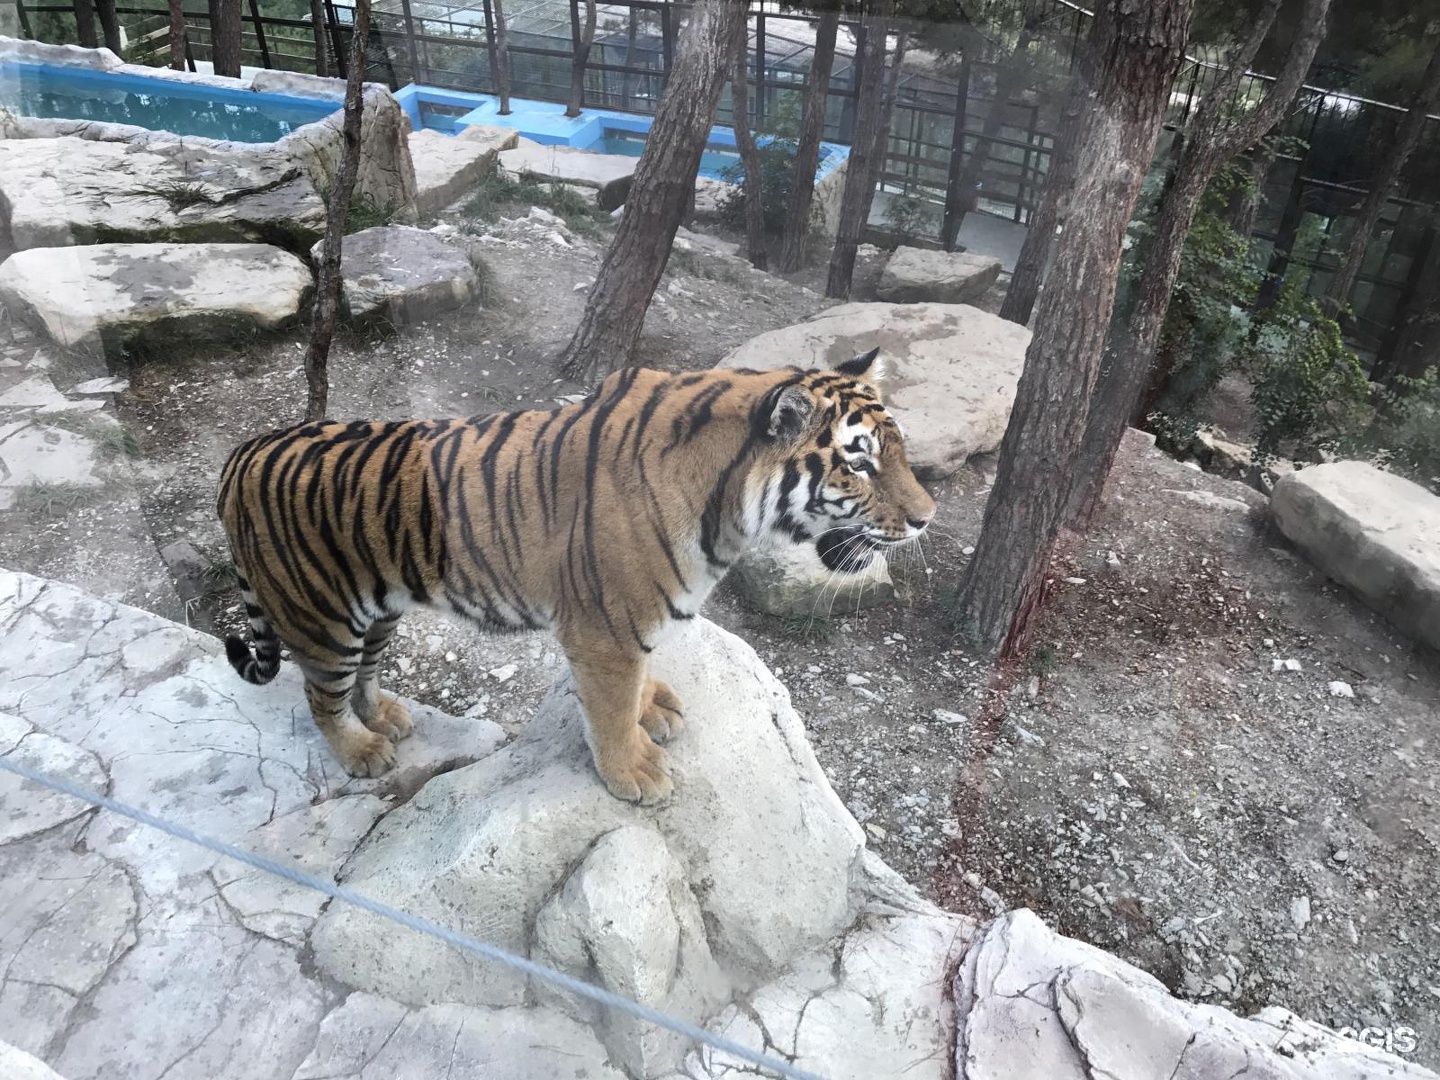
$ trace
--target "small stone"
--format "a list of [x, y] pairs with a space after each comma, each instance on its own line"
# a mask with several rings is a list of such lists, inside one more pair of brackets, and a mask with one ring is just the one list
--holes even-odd
[[865, 827], [867, 832], [876, 840], [885, 840], [888, 835], [887, 831], [882, 827], [874, 823], [867, 823]]
[[1275, 644], [1274, 639], [1268, 637], [1263, 639], [1263, 643], [1264, 647], [1269, 648], [1273, 648]]
[[1087, 583], [1087, 579], [1079, 577], [1075, 577], [1071, 576], [1064, 579], [1065, 582], [1072, 585], [1083, 585]]
[[453, 651], [448, 651], [445, 655], [446, 662], [455, 663], [459, 656]]
[[1120, 567], [1122, 563], [1120, 558], [1115, 551], [1109, 551], [1106, 560], [1107, 567], [1116, 568]]
[[856, 673], [848, 673], [846, 676], [846, 683], [850, 686], [855, 687], [868, 685], [870, 680]]
[[1303, 670], [1301, 662], [1293, 658], [1284, 660], [1284, 666], [1287, 671], [1300, 673]]
[[975, 548], [973, 545], [967, 545], [962, 550], [962, 555], [969, 556], [974, 554]]
[[1020, 726], [1012, 723], [1011, 727], [1017, 739], [1025, 745], [1033, 746], [1039, 748], [1044, 748], [1046, 743], [1043, 737]]
[[1112, 772], [1112, 778], [1116, 786], [1122, 789], [1128, 789], [1130, 785], [1126, 778], [1120, 772]]
[[1290, 917], [1297, 931], [1303, 931], [1311, 919], [1311, 904], [1309, 896], [1301, 896], [1293, 899], [1290, 906]]
[[402, 673], [408, 674], [411, 670], [413, 666], [413, 660], [409, 657], [404, 656], [396, 658], [396, 663]]
[[955, 725], [968, 723], [968, 718], [962, 714], [947, 710], [941, 709], [935, 709], [932, 714], [936, 720], [942, 723]]
[[71, 393], [83, 395], [108, 394], [121, 393], [129, 389], [130, 383], [128, 379], [113, 377], [101, 377], [82, 382], [72, 388]]
[[511, 663], [489, 671], [488, 675], [493, 678], [502, 683], [506, 682], [515, 676], [518, 670], [518, 665]]
[[1040, 680], [1038, 676], [1031, 676], [1026, 684], [1025, 693], [1026, 698], [1033, 701], [1037, 698], [1040, 688]]
[[1337, 863], [1343, 864], [1349, 862], [1350, 854], [1347, 849], [1339, 849], [1332, 855], [1332, 859]]
[[1328, 691], [1331, 696], [1341, 698], [1353, 699], [1355, 695], [1353, 688], [1346, 681], [1336, 680], [1328, 683]]
[[1284, 671], [1299, 672], [1303, 670], [1301, 663], [1293, 658], [1288, 659], [1272, 658], [1272, 673], [1278, 673]]

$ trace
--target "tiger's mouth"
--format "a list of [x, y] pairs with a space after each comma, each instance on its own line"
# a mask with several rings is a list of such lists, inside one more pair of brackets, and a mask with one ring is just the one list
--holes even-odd
[[830, 570], [845, 573], [856, 573], [869, 566], [877, 552], [888, 546], [885, 541], [875, 537], [865, 528], [858, 526], [847, 526], [822, 533], [816, 541], [817, 552], [823, 564]]

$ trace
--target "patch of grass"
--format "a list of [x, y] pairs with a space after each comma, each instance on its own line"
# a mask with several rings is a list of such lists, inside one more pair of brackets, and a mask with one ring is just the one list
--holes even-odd
[[1053, 673], [1059, 666], [1059, 658], [1054, 648], [1047, 644], [1040, 644], [1032, 652], [1028, 659], [1026, 669], [1028, 674], [1046, 677]]
[[487, 223], [496, 221], [507, 211], [523, 210], [533, 206], [545, 209], [559, 216], [572, 231], [592, 239], [601, 235], [610, 218], [608, 212], [599, 209], [582, 195], [563, 184], [546, 182], [530, 173], [522, 173], [517, 179], [497, 168], [476, 185], [461, 211], [470, 219]]
[[395, 224], [400, 218], [399, 208], [379, 204], [370, 195], [362, 194], [353, 197], [346, 218], [345, 231], [348, 235], [370, 228]]
[[796, 640], [821, 642], [830, 640], [835, 632], [835, 625], [830, 618], [817, 614], [778, 616], [774, 618], [779, 634]]
[[735, 264], [733, 260], [721, 256], [704, 254], [693, 248], [672, 247], [666, 267], [666, 274], [681, 273], [704, 280], [742, 286], [746, 282], [747, 272]]
[[157, 186], [156, 193], [168, 201], [173, 209], [178, 211], [190, 206], [205, 203], [210, 201], [202, 184], [196, 182], [178, 181], [166, 181]]
[[70, 511], [99, 501], [101, 489], [71, 482], [36, 481], [15, 490], [15, 507], [33, 515], [57, 520]]
[[96, 454], [103, 459], [140, 456], [141, 448], [135, 437], [123, 425], [100, 414], [76, 410], [47, 413], [37, 418], [40, 423], [64, 429], [87, 439], [93, 444]]
[[226, 558], [213, 560], [202, 573], [202, 580], [206, 588], [206, 597], [218, 594], [237, 586], [239, 575], [238, 570], [231, 559]]

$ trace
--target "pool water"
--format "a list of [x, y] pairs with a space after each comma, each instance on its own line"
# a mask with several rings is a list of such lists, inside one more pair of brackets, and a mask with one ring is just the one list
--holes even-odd
[[[587, 148], [593, 152], [640, 157], [645, 144], [645, 134], [606, 129], [601, 139]], [[712, 179], [725, 180], [724, 171], [728, 167], [740, 165], [740, 158], [737, 152], [730, 147], [708, 146], [702, 153], [699, 174]]]
[[0, 63], [0, 104], [19, 115], [42, 118], [62, 118], [128, 124], [152, 130], [249, 143], [273, 142], [305, 124], [321, 119], [338, 109], [334, 102], [191, 84], [178, 81], [125, 74], [31, 64]]

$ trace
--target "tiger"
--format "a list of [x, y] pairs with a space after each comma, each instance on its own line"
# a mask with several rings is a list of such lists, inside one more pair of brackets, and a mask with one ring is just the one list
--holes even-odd
[[708, 594], [746, 550], [770, 544], [813, 544], [824, 565], [838, 572], [858, 572], [883, 550], [921, 536], [937, 506], [911, 471], [902, 434], [878, 390], [877, 349], [827, 370], [711, 370], [677, 374], [632, 367], [609, 374], [587, 398], [561, 407], [434, 420], [311, 422], [259, 436], [234, 449], [220, 473], [217, 506], [231, 552], [254, 647], [235, 635], [225, 639], [226, 657], [243, 680], [264, 685], [278, 673], [283, 645], [301, 670], [314, 723], [351, 776], [378, 776], [396, 764], [395, 745], [413, 730], [407, 708], [379, 688], [378, 666], [400, 619], [417, 605], [435, 608], [494, 632], [552, 629], [570, 665], [595, 770], [614, 797], [645, 804], [664, 801], [674, 789], [664, 744], [684, 727], [683, 703], [669, 685], [648, 675], [648, 658], [667, 625], [695, 617]]

